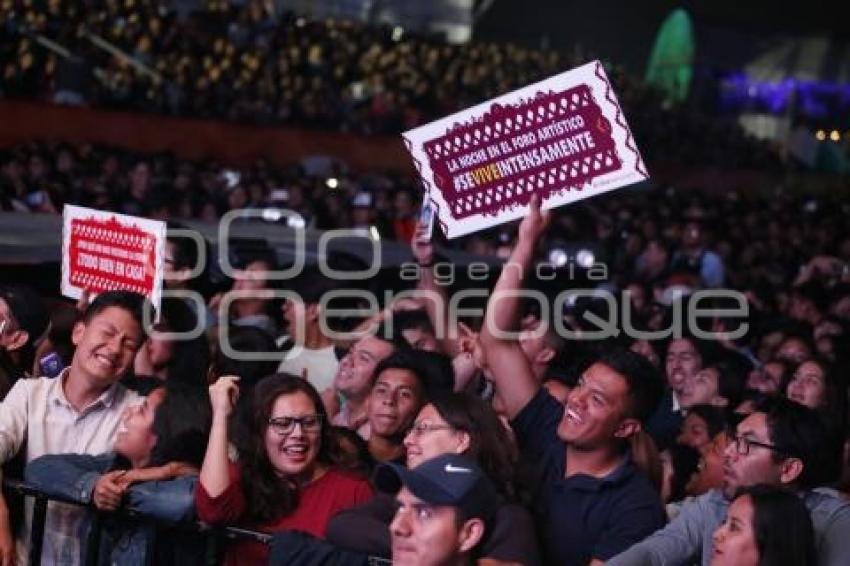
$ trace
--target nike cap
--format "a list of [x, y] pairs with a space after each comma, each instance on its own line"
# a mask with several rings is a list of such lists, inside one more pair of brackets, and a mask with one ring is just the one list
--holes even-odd
[[458, 507], [466, 518], [480, 517], [486, 521], [492, 518], [501, 501], [492, 483], [477, 463], [466, 456], [455, 454], [444, 454], [424, 462], [412, 469], [390, 462], [380, 464], [376, 469], [374, 477], [375, 484], [379, 490], [389, 493], [397, 493], [402, 486], [406, 487], [418, 498], [425, 502], [433, 505]]

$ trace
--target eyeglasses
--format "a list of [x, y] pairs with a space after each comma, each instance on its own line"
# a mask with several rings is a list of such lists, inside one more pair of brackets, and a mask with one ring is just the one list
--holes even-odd
[[300, 425], [303, 432], [317, 432], [321, 427], [322, 423], [322, 419], [321, 415], [306, 415], [298, 417], [276, 417], [268, 419], [268, 424], [270, 428], [280, 435], [284, 435], [292, 433], [296, 424]]
[[786, 452], [780, 447], [774, 445], [753, 440], [747, 437], [738, 435], [732, 435], [732, 441], [734, 442], [736, 451], [739, 455], [748, 455], [752, 446], [756, 446], [768, 449], [780, 453]]
[[439, 430], [450, 430], [454, 427], [447, 425], [443, 425], [433, 424], [426, 422], [415, 423], [411, 428], [410, 431], [413, 435], [417, 436], [421, 436], [428, 432]]

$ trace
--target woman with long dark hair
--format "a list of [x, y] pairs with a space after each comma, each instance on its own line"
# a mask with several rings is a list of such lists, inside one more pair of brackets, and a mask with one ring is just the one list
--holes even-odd
[[[229, 460], [228, 421], [238, 397], [238, 376], [223, 376], [209, 389], [213, 410], [213, 423], [196, 493], [196, 502], [199, 519], [214, 524], [238, 524], [261, 531], [301, 530], [323, 539], [328, 520], [338, 511], [370, 499], [373, 493], [366, 479], [341, 468], [337, 447], [331, 435], [327, 416], [319, 395], [307, 381], [287, 374], [275, 374], [262, 380], [253, 388], [242, 434], [237, 439], [238, 463]], [[268, 547], [251, 541], [240, 541], [228, 548], [225, 565], [266, 563], [268, 557]]]
[[[494, 484], [503, 500], [477, 556], [494, 560], [532, 565], [541, 563], [532, 520], [527, 510], [518, 503], [519, 497], [515, 480], [518, 458], [516, 447], [510, 434], [489, 404], [474, 395], [463, 393], [435, 394], [419, 412], [412, 428], [404, 440], [407, 456], [406, 466], [413, 468], [430, 459], [445, 454], [464, 454], [476, 460]], [[390, 557], [390, 527], [395, 511], [393, 497], [386, 494], [376, 494], [375, 498], [366, 504], [343, 511], [332, 520], [328, 527], [328, 540], [337, 546], [373, 555]]]
[[843, 430], [847, 417], [848, 406], [847, 391], [847, 384], [842, 373], [837, 370], [831, 362], [822, 358], [816, 357], [806, 360], [799, 364], [794, 371], [790, 380], [786, 387], [786, 396], [790, 399], [820, 412], [829, 426]]
[[[204, 455], [211, 414], [208, 398], [197, 388], [178, 383], [170, 383], [152, 390], [142, 403], [126, 411], [112, 451], [101, 455], [71, 454], [52, 454], [37, 458], [27, 465], [25, 475], [29, 483], [48, 493], [91, 504], [102, 511], [127, 510], [155, 519], [164, 526], [173, 522], [195, 519], [193, 494], [198, 480], [198, 468]], [[203, 563], [204, 551], [203, 538], [187, 532], [151, 528], [152, 522], [111, 520], [103, 522], [97, 564], [179, 564], [185, 566]], [[85, 556], [85, 545], [80, 545], [81, 559]]]
[[848, 424], [848, 392], [845, 375], [826, 359], [815, 357], [798, 364], [786, 389], [786, 396], [791, 400], [818, 411], [826, 426], [832, 442], [831, 455], [825, 455], [825, 465], [829, 466], [828, 477], [831, 481], [839, 480], [842, 473], [845, 434]]
[[711, 566], [813, 566], [817, 564], [813, 527], [809, 511], [799, 496], [780, 487], [764, 485], [756, 485], [740, 490], [729, 506], [726, 519], [714, 534]]

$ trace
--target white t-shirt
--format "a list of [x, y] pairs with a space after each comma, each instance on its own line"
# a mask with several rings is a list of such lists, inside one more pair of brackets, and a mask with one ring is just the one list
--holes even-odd
[[300, 377], [304, 376], [306, 371], [306, 378], [316, 389], [320, 394], [332, 385], [339, 364], [333, 345], [319, 349], [310, 349], [301, 347], [298, 354], [281, 362], [278, 368], [278, 372], [285, 372]]

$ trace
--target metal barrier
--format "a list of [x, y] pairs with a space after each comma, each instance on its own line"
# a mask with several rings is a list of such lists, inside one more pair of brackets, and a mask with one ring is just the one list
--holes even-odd
[[[3, 488], [24, 497], [34, 498], [34, 504], [28, 560], [29, 566], [40, 566], [48, 506], [49, 501], [54, 501], [86, 508], [95, 511], [86, 548], [85, 566], [97, 566], [98, 562], [101, 526], [100, 517], [101, 513], [93, 506], [59, 496], [49, 495], [24, 482], [12, 479], [4, 478], [2, 484]], [[274, 536], [270, 534], [237, 527], [214, 527], [201, 522], [177, 524], [168, 528], [181, 529], [206, 535], [206, 564], [213, 566], [219, 563], [220, 545], [223, 540], [250, 539], [263, 544], [269, 544]], [[139, 514], [126, 511], [117, 511], [122, 520], [130, 522], [146, 519]], [[368, 557], [369, 566], [390, 566], [392, 561], [377, 557]]]

